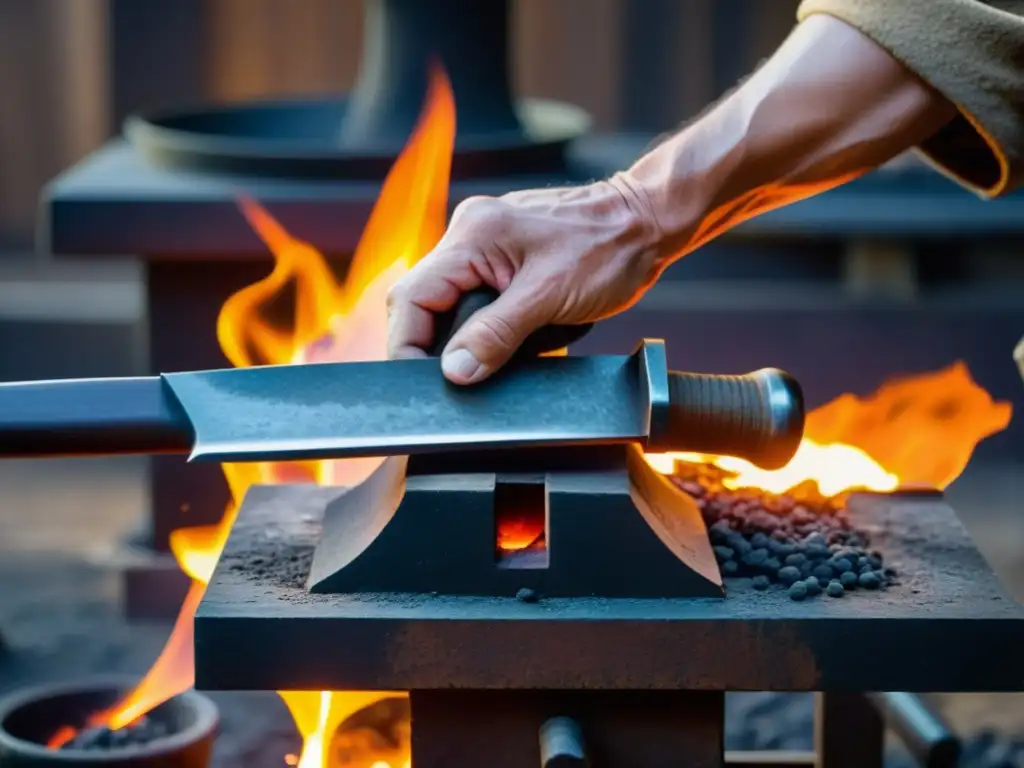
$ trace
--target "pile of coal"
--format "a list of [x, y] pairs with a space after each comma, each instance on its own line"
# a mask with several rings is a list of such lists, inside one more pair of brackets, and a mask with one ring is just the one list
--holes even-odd
[[143, 717], [130, 725], [116, 730], [105, 726], [93, 727], [82, 730], [73, 738], [62, 745], [60, 750], [86, 750], [90, 751], [122, 749], [144, 745], [168, 735], [168, 725], [153, 717]]
[[836, 599], [855, 589], [870, 590], [884, 589], [894, 583], [895, 571], [886, 567], [882, 553], [871, 548], [869, 536], [853, 526], [839, 501], [822, 497], [807, 489], [798, 489], [790, 494], [776, 495], [757, 489], [730, 490], [723, 485], [725, 472], [711, 465], [678, 463], [673, 479], [677, 485], [695, 500], [708, 527], [710, 539], [723, 577], [751, 577], [754, 589], [764, 590], [773, 584], [780, 584], [787, 589], [791, 599], [799, 601], [822, 594]]

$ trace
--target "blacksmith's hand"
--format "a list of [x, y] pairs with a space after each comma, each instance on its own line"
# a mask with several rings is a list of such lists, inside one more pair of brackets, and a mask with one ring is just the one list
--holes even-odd
[[707, 113], [672, 136], [613, 179], [580, 187], [517, 192], [498, 198], [474, 198], [460, 205], [442, 241], [396, 286], [389, 299], [389, 353], [394, 357], [425, 354], [434, 339], [433, 314], [453, 308], [462, 293], [487, 284], [502, 293], [496, 301], [471, 317], [446, 346], [441, 361], [446, 378], [461, 385], [482, 381], [505, 363], [531, 332], [546, 324], [577, 324], [599, 320], [633, 305], [671, 262], [746, 220], [846, 183], [934, 136], [958, 115], [954, 105], [867, 35], [837, 18], [817, 13], [804, 20], [761, 68]]
[[449, 228], [435, 249], [419, 262], [389, 294], [389, 356], [394, 357], [424, 356], [434, 340], [434, 315], [453, 308], [463, 293], [485, 285], [500, 291], [498, 299], [471, 317], [449, 342], [442, 355], [443, 374], [457, 385], [480, 382], [502, 366], [532, 332], [547, 324], [573, 325], [598, 320], [628, 308], [654, 282], [664, 265], [655, 247], [662, 237], [644, 190], [625, 173], [608, 180], [573, 188], [557, 188], [514, 192], [498, 198], [479, 197], [466, 200], [455, 211]]

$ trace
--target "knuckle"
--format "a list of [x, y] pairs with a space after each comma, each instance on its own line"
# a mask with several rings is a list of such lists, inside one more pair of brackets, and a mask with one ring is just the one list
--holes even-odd
[[495, 315], [485, 315], [479, 319], [479, 333], [482, 340], [489, 346], [504, 353], [512, 352], [518, 346], [520, 334], [514, 326], [503, 318]]
[[484, 196], [474, 196], [464, 200], [456, 207], [451, 220], [451, 227], [463, 230], [475, 231], [487, 227], [496, 221], [500, 220], [504, 206], [497, 198]]

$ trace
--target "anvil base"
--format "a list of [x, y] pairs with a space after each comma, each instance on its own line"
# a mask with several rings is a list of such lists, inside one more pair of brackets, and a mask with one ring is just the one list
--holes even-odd
[[298, 486], [254, 487], [246, 498], [217, 569], [195, 619], [196, 686], [206, 690], [617, 689], [717, 691], [1012, 691], [1024, 688], [1024, 610], [1007, 596], [950, 507], [937, 497], [859, 495], [851, 501], [851, 517], [858, 527], [872, 531], [873, 543], [899, 571], [898, 584], [880, 592], [856, 591], [840, 599], [821, 597], [794, 603], [780, 587], [758, 593], [744, 580], [726, 580], [726, 599], [637, 599], [553, 598], [527, 604], [510, 597], [455, 597], [425, 594], [310, 594], [304, 587], [325, 506], [343, 490]]

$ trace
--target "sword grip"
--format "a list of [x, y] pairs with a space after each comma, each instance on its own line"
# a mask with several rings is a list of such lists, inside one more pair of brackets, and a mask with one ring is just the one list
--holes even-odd
[[[435, 315], [435, 342], [429, 353], [433, 356], [439, 356], [453, 336], [471, 316], [498, 298], [499, 292], [490, 287], [481, 287], [465, 293], [454, 308], [447, 312]], [[593, 323], [578, 325], [551, 325], [539, 329], [529, 336], [515, 354], [514, 358], [531, 357], [561, 349], [580, 339], [592, 329]]]
[[802, 391], [798, 382], [784, 371], [767, 368], [743, 375], [709, 375], [671, 371], [668, 378], [669, 404], [665, 425], [664, 443], [676, 450], [739, 457], [765, 469], [780, 469], [794, 456], [802, 438], [805, 415]]

